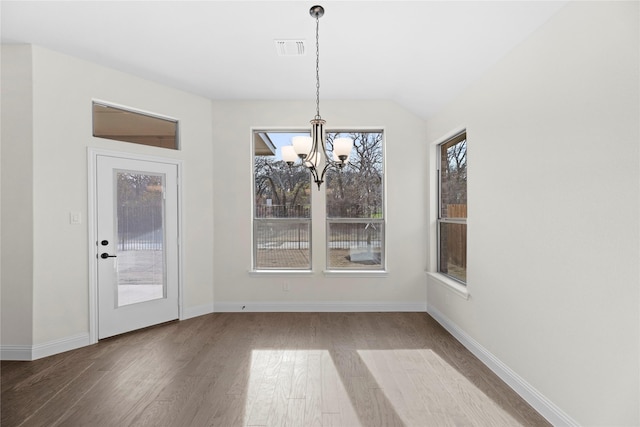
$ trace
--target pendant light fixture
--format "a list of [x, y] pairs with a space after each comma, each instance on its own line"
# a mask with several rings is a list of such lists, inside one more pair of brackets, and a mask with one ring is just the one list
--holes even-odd
[[311, 122], [311, 136], [297, 136], [292, 138], [292, 145], [282, 147], [281, 152], [283, 160], [291, 167], [299, 157], [304, 166], [308, 168], [319, 190], [324, 181], [325, 173], [329, 167], [342, 168], [348, 163], [350, 153], [353, 147], [353, 140], [349, 138], [336, 138], [333, 142], [332, 157], [327, 153], [324, 126], [326, 122], [320, 117], [319, 100], [320, 81], [319, 72], [319, 18], [325, 14], [322, 6], [317, 5], [310, 8], [309, 14], [316, 20], [316, 115]]

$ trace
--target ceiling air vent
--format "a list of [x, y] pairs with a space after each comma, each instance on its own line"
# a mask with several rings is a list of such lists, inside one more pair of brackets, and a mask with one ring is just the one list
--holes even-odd
[[276, 49], [279, 56], [298, 56], [305, 55], [305, 40], [275, 40]]

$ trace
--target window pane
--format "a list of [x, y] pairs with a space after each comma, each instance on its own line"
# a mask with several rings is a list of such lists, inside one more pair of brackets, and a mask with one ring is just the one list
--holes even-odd
[[326, 180], [327, 249], [327, 269], [380, 270], [384, 269], [384, 243], [383, 138], [382, 132], [343, 132], [343, 133], [327, 133], [327, 147], [332, 151], [334, 139], [345, 137], [351, 138], [354, 144], [348, 160], [348, 164], [341, 169], [328, 169]]
[[[310, 238], [311, 198], [310, 175], [306, 168], [289, 166], [282, 158], [281, 147], [291, 144], [291, 137], [299, 135], [308, 135], [308, 132], [254, 132], [254, 269], [310, 269]], [[269, 222], [268, 219], [277, 219]]]
[[330, 150], [333, 145], [333, 139], [341, 137], [349, 137], [353, 139], [354, 145], [349, 158], [349, 164], [340, 170], [330, 169], [327, 173], [326, 185], [327, 207], [327, 218], [383, 218], [383, 141], [381, 132], [361, 133], [327, 133], [327, 145]]
[[337, 268], [352, 269], [380, 269], [384, 266], [382, 249], [383, 247], [384, 225], [383, 221], [369, 222], [346, 222], [328, 221], [328, 267], [333, 269]]
[[93, 136], [127, 142], [178, 150], [178, 124], [177, 120], [172, 120], [101, 104], [93, 102]]
[[466, 282], [466, 271], [467, 265], [466, 261], [467, 231], [467, 224], [439, 222], [439, 237], [440, 241], [439, 254], [439, 271], [463, 282]]
[[[266, 142], [265, 147], [270, 146], [266, 154], [260, 155], [256, 154], [254, 158], [255, 176], [254, 188], [255, 202], [255, 218], [310, 218], [310, 200], [311, 194], [309, 173], [306, 168], [298, 167], [290, 167], [281, 158], [281, 147], [290, 144], [291, 137], [299, 134], [273, 132], [273, 133], [262, 133], [259, 140]], [[256, 152], [259, 148], [256, 143]]]
[[120, 171], [116, 173], [117, 193], [117, 219], [118, 241], [117, 247], [118, 271], [118, 284], [117, 307], [166, 297], [165, 264], [165, 255], [163, 243], [164, 225], [163, 215], [164, 211], [163, 194], [164, 181], [163, 176]]
[[441, 150], [440, 195], [441, 199], [440, 204], [440, 218], [467, 218], [467, 176], [466, 135], [462, 136], [442, 145]]
[[255, 268], [260, 269], [310, 269], [310, 221], [288, 220], [273, 221], [255, 220], [254, 238], [256, 250], [255, 261]]

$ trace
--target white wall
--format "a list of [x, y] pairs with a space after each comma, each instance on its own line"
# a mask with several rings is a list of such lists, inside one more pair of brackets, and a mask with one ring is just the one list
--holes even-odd
[[[425, 225], [427, 198], [434, 200], [433, 183], [424, 191], [425, 172], [420, 163], [428, 156], [424, 140], [434, 141], [451, 130], [465, 125], [469, 138], [469, 301], [431, 280], [428, 284], [428, 306], [455, 324], [580, 424], [640, 425], [638, 410], [640, 374], [639, 247], [638, 2], [573, 2], [427, 124], [389, 101], [322, 101], [322, 112], [330, 127], [382, 127], [386, 131], [388, 276], [353, 278], [323, 276], [322, 254], [318, 254], [312, 276], [250, 276], [251, 236], [251, 128], [307, 127], [315, 109], [312, 102], [260, 101], [210, 101], [38, 47], [3, 47], [2, 110], [2, 345], [41, 345], [88, 332], [87, 177], [87, 147], [169, 156], [184, 160], [185, 306], [189, 313], [207, 312], [215, 303], [223, 309], [305, 307], [312, 303], [334, 307], [344, 304], [403, 308], [425, 305], [424, 278], [425, 258], [434, 269], [434, 246], [427, 254], [425, 237], [433, 238], [434, 208], [428, 210], [431, 223]], [[179, 153], [91, 137], [91, 98], [96, 98], [180, 118], [183, 148]], [[82, 226], [69, 225], [68, 211], [82, 211]], [[15, 265], [7, 253], [13, 245], [21, 251]], [[18, 98], [5, 98], [8, 89], [16, 89]], [[282, 292], [282, 280], [289, 281], [291, 292]], [[32, 87], [26, 73], [32, 69]]]
[[[19, 353], [32, 343], [33, 255], [33, 202], [32, 197], [33, 187], [32, 113], [32, 92], [31, 88], [32, 74], [31, 50], [29, 46], [2, 46], [1, 149], [1, 184], [2, 207], [1, 224], [1, 293], [2, 297], [1, 316], [1, 335], [4, 353], [10, 348]], [[4, 84], [10, 80], [13, 84]], [[14, 346], [8, 348], [4, 344]]]
[[[32, 285], [33, 293], [33, 345], [37, 346], [89, 333], [89, 297], [88, 256], [87, 210], [88, 204], [87, 147], [111, 150], [167, 157], [184, 160], [184, 197], [184, 306], [186, 315], [200, 313], [205, 307], [213, 307], [213, 271], [212, 267], [213, 201], [212, 169], [213, 151], [211, 135], [211, 104], [209, 100], [179, 91], [39, 47], [32, 46], [33, 74], [32, 86], [33, 100], [33, 156], [32, 173], [33, 189], [33, 271]], [[179, 119], [182, 149], [174, 151], [92, 137], [91, 99], [99, 99]], [[14, 187], [6, 194], [3, 187], [3, 209], [10, 215], [22, 215], [5, 204], [6, 199], [29, 190], [28, 185], [14, 180]], [[69, 211], [82, 212], [83, 225], [70, 225]], [[3, 146], [13, 147], [21, 142], [15, 138], [3, 138]], [[16, 85], [13, 79], [3, 74], [3, 87]], [[3, 346], [11, 344], [8, 337], [3, 336]], [[3, 310], [3, 325], [16, 319], [5, 319]], [[22, 297], [29, 299], [26, 286]], [[30, 49], [27, 45], [11, 49]], [[22, 96], [30, 96], [26, 88]]]
[[[572, 2], [435, 117], [427, 121], [429, 141], [435, 141], [451, 130], [465, 125], [468, 131], [469, 192], [468, 247], [468, 287], [471, 297], [467, 301], [430, 278], [428, 285], [429, 309], [463, 331], [581, 425], [639, 425], [640, 380], [639, 227], [639, 2]], [[435, 271], [435, 246], [430, 247], [430, 270]], [[431, 199], [435, 200], [434, 174], [431, 170]], [[433, 237], [435, 210], [432, 206], [430, 216]]]
[[[332, 127], [355, 128], [359, 126], [384, 128], [386, 137], [387, 211], [387, 239], [388, 277], [330, 277], [324, 275], [323, 225], [322, 221], [314, 223], [313, 230], [314, 273], [309, 276], [253, 276], [248, 273], [251, 268], [251, 245], [252, 155], [251, 128], [293, 128], [308, 129], [315, 110], [313, 102], [277, 101], [213, 101], [214, 140], [220, 151], [214, 161], [215, 199], [215, 256], [214, 260], [215, 282], [215, 301], [217, 310], [238, 310], [245, 304], [248, 310], [269, 309], [273, 310], [336, 309], [348, 305], [348, 309], [373, 307], [372, 303], [382, 308], [413, 309], [426, 306], [424, 282], [425, 256], [426, 246], [423, 239], [425, 224], [425, 212], [422, 164], [426, 156], [424, 144], [424, 122], [392, 102], [384, 101], [321, 101], [321, 112], [329, 131]], [[313, 189], [315, 201], [322, 200], [323, 193]], [[282, 284], [286, 280], [290, 285], [290, 292], [283, 292]]]

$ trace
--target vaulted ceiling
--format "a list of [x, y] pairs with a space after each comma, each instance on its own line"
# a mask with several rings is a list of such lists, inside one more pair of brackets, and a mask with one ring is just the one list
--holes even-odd
[[[213, 99], [315, 99], [315, 20], [308, 14], [313, 2], [298, 1], [4, 1], [0, 2], [2, 43], [31, 43], [81, 58]], [[333, 1], [320, 2], [326, 13], [320, 20], [320, 99], [387, 99], [395, 101], [422, 118], [428, 118], [544, 23], [567, 2], [560, 1]], [[279, 56], [275, 40], [304, 40], [305, 55]]]

